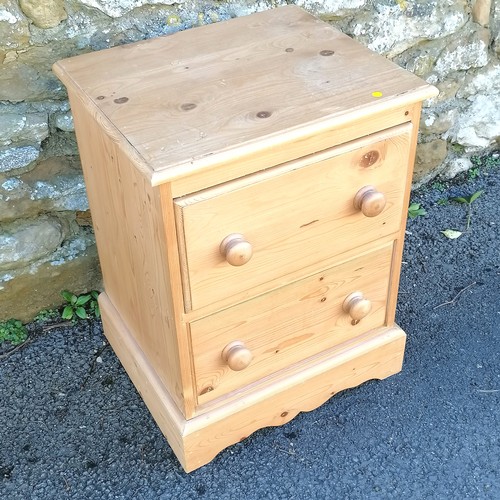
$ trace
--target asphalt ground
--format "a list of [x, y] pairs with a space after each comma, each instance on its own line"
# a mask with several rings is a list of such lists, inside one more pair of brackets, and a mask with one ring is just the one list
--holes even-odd
[[[406, 356], [402, 372], [383, 381], [372, 381], [340, 393], [315, 411], [300, 414], [286, 426], [262, 429], [243, 441], [221, 452], [213, 462], [190, 474], [185, 474], [105, 339], [98, 321], [52, 327], [38, 323], [29, 324], [31, 339], [21, 348], [0, 359], [0, 499], [366, 499], [500, 499], [500, 210], [500, 168], [496, 167], [481, 167], [476, 174], [417, 190], [411, 197], [428, 211], [408, 223], [397, 319], [408, 335]], [[465, 231], [467, 205], [446, 199], [468, 195], [485, 190], [472, 204], [471, 227]], [[457, 239], [448, 239], [439, 231], [453, 228], [464, 233]]]

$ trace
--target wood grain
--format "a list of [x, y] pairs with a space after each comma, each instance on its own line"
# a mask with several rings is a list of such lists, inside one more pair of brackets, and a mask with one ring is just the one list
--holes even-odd
[[[350, 144], [350, 151], [347, 146], [331, 150], [298, 163], [285, 166], [217, 187], [175, 200], [177, 210], [179, 242], [183, 269], [185, 302], [195, 309], [228, 297], [237, 295], [251, 288], [261, 293], [272, 288], [274, 280], [283, 278], [290, 272], [324, 260], [398, 230], [401, 222], [410, 141], [411, 125], [407, 124]], [[242, 233], [252, 246], [254, 255], [248, 263], [239, 267], [230, 266], [220, 254], [219, 245], [230, 233]], [[378, 217], [368, 218], [354, 208], [353, 201], [358, 190], [367, 185], [375, 185], [387, 198], [386, 208]]]
[[163, 381], [159, 378], [157, 370], [151, 365], [151, 360], [140, 347], [137, 342], [139, 337], [135, 332], [131, 332], [123, 320], [122, 315], [118, 312], [106, 293], [100, 293], [99, 302], [105, 335], [124, 368], [168, 441], [170, 446], [176, 455], [181, 461], [184, 454], [183, 434], [186, 420]]
[[[99, 298], [105, 334], [186, 471], [206, 464], [220, 451], [265, 426], [284, 424], [301, 411], [310, 411], [341, 390], [374, 378], [384, 378], [401, 370], [406, 335], [394, 323], [404, 230], [422, 99], [436, 95], [436, 89], [295, 6], [286, 6], [257, 14], [57, 62], [53, 69], [68, 88], [106, 290]], [[231, 233], [243, 235], [235, 246], [220, 252], [220, 242]], [[375, 186], [370, 195], [355, 208], [355, 194], [367, 186]], [[347, 296], [353, 300], [350, 307], [343, 307]]]
[[[383, 326], [385, 321], [390, 269], [393, 250], [392, 244], [333, 268], [328, 269], [304, 279], [189, 324], [191, 334], [198, 400], [198, 404], [204, 404], [229, 392], [243, 387], [268, 375], [364, 333], [376, 327]], [[225, 347], [235, 341], [242, 341], [254, 357], [249, 367], [239, 371], [232, 371], [223, 360], [222, 353]], [[372, 307], [370, 314], [357, 323], [342, 309], [343, 303], [348, 295], [359, 290], [370, 300]]]
[[399, 327], [374, 329], [361, 337], [318, 356], [314, 361], [298, 370], [292, 367], [284, 371], [280, 380], [266, 380], [244, 396], [207, 411], [188, 420], [184, 418], [147, 358], [134, 340], [135, 335], [129, 330], [105, 294], [101, 294], [99, 300], [102, 310], [105, 329], [107, 337], [184, 469], [189, 472], [206, 464], [223, 449], [242, 440], [260, 428], [286, 424], [301, 411], [311, 411], [342, 390], [353, 387], [372, 378], [383, 379], [401, 370], [406, 335]]
[[[402, 212], [402, 219], [398, 237], [396, 239], [394, 247], [393, 267], [392, 267], [390, 280], [391, 284], [388, 300], [386, 323], [390, 324], [395, 321], [398, 292], [400, 278], [405, 237], [406, 224], [408, 212], [405, 208]], [[417, 103], [412, 106], [411, 114], [413, 126], [412, 135], [410, 142], [410, 149], [408, 165], [408, 172], [404, 191], [403, 208], [409, 207], [410, 199], [412, 179], [418, 135], [418, 128], [420, 117], [422, 103]]]
[[[160, 378], [171, 393], [173, 399], [188, 416], [193, 410], [193, 396], [190, 365], [185, 330], [181, 322], [182, 303], [174, 221], [172, 215], [169, 220], [164, 220], [164, 211], [159, 188], [153, 188], [116, 141], [107, 135], [107, 120], [100, 120], [100, 115], [80, 101], [79, 96], [70, 90], [69, 94], [74, 115], [75, 127], [92, 217], [105, 289], [110, 300], [121, 313], [124, 321], [136, 336], [136, 342], [150, 360]], [[169, 235], [167, 244], [167, 231], [174, 231]]]
[[153, 185], [171, 181], [173, 197], [179, 197], [191, 193], [260, 171], [264, 171], [269, 168], [323, 151], [404, 123], [411, 121], [411, 106], [393, 109], [386, 107], [375, 110], [353, 110], [352, 114], [343, 116], [341, 120], [332, 120], [331, 122], [306, 124], [303, 129], [288, 131], [281, 136], [265, 137], [257, 144], [239, 147], [238, 152], [226, 151], [217, 155], [217, 163], [213, 163], [211, 155], [196, 161], [196, 168], [174, 167], [170, 170], [153, 173], [150, 179]]
[[379, 329], [368, 333], [357, 341], [327, 352], [323, 358], [318, 358], [314, 364], [301, 371], [290, 370], [288, 376], [282, 378], [280, 383], [274, 382], [231, 403], [194, 418], [186, 423], [184, 434], [185, 457], [183, 458], [184, 466], [187, 471], [193, 470], [209, 462], [220, 451], [232, 444], [241, 441], [257, 430], [265, 427], [282, 425], [288, 422], [301, 412], [313, 410], [342, 390], [354, 387], [369, 379], [383, 379], [400, 371], [403, 359], [406, 335], [398, 326], [388, 329]]
[[[230, 158], [234, 160], [257, 152], [268, 139], [282, 145], [291, 141], [289, 135], [294, 135], [296, 141], [311, 135], [308, 124], [322, 130], [358, 112], [363, 116], [398, 107], [435, 95], [435, 89], [383, 57], [370, 52], [350, 38], [295, 6], [280, 8], [167, 36], [59, 61], [53, 69], [68, 86], [77, 81], [81, 90], [87, 94], [148, 163], [152, 175], [171, 170], [164, 181], [218, 164]], [[374, 97], [373, 91], [382, 92], [382, 97]]]

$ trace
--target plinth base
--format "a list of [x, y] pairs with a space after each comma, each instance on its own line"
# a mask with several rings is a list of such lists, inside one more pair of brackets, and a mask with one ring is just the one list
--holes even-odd
[[200, 407], [196, 416], [186, 420], [166, 390], [150, 364], [107, 296], [104, 292], [99, 300], [105, 335], [185, 470], [189, 472], [208, 463], [223, 449], [242, 440], [260, 428], [285, 424], [301, 412], [315, 409], [341, 390], [354, 387], [370, 379], [382, 379], [401, 371], [406, 335], [397, 325], [375, 329], [344, 344], [282, 371], [245, 390], [240, 391], [223, 401], [214, 401], [212, 406]]

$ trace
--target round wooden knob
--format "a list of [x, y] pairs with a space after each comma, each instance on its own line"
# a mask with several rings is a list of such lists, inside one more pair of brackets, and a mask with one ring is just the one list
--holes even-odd
[[240, 266], [246, 263], [251, 259], [253, 252], [251, 244], [247, 241], [242, 234], [234, 233], [224, 238], [220, 245], [220, 251], [221, 253], [229, 264], [235, 266]]
[[249, 366], [253, 358], [251, 351], [247, 348], [243, 342], [239, 341], [234, 341], [229, 344], [223, 349], [222, 354], [222, 358], [232, 371], [241, 371]]
[[362, 212], [367, 217], [374, 217], [380, 214], [384, 210], [386, 203], [386, 199], [383, 193], [377, 191], [374, 186], [365, 186], [356, 193], [354, 200], [354, 207]]
[[371, 302], [363, 296], [363, 292], [355, 292], [346, 297], [343, 304], [343, 309], [355, 322], [359, 321], [365, 317], [370, 313], [372, 306]]

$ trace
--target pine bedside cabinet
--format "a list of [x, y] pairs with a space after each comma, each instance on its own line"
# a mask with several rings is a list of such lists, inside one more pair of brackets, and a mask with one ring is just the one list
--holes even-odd
[[285, 424], [302, 411], [312, 411], [337, 392], [374, 378], [382, 379], [401, 370], [406, 335], [394, 322], [404, 233], [421, 102], [437, 93], [435, 88], [293, 5], [59, 61], [53, 69], [68, 89], [106, 291], [99, 298], [105, 334], [185, 470], [189, 472], [209, 462], [218, 452], [263, 427]]

